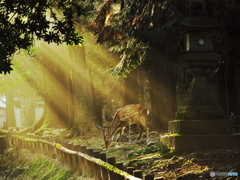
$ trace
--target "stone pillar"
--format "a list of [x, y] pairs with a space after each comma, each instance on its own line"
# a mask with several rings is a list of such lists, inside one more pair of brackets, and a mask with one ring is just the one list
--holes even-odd
[[195, 120], [222, 119], [225, 117], [225, 114], [221, 107], [219, 106], [215, 97], [211, 89], [211, 85], [207, 78], [207, 72], [213, 68], [217, 63], [220, 59], [220, 55], [213, 53], [188, 53], [179, 57], [181, 64], [185, 68], [187, 73], [191, 74], [193, 78], [185, 98], [181, 106], [178, 110], [177, 114], [177, 119], [191, 120]]

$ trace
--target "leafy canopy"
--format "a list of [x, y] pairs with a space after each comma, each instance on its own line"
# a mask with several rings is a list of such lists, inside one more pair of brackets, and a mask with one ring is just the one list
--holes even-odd
[[82, 35], [78, 34], [74, 26], [77, 22], [73, 17], [74, 14], [83, 15], [83, 10], [80, 6], [79, 0], [33, 0], [1, 0], [0, 3], [0, 67], [0, 73], [8, 73], [12, 70], [11, 66], [11, 62], [13, 55], [21, 50], [25, 50], [29, 53], [31, 52], [31, 48], [34, 44], [34, 39], [45, 41], [49, 43], [53, 42], [59, 44], [65, 43], [68, 45], [78, 45], [82, 43], [83, 39]]
[[150, 0], [146, 1], [142, 0], [110, 0], [102, 1], [100, 5], [94, 4], [95, 0], [87, 0], [93, 3], [97, 10], [93, 11], [94, 17], [89, 26], [87, 27], [91, 30], [94, 31], [97, 36], [97, 42], [101, 44], [107, 43], [111, 46], [110, 50], [121, 54], [121, 61], [116, 67], [112, 69], [112, 74], [126, 76], [131, 70], [136, 68], [150, 59], [152, 49], [157, 48], [161, 48], [170, 53], [177, 53], [178, 50], [175, 45], [178, 44], [180, 31], [178, 24], [183, 17], [183, 15], [188, 13], [187, 5], [189, 0], [179, 0], [175, 1], [169, 0]]

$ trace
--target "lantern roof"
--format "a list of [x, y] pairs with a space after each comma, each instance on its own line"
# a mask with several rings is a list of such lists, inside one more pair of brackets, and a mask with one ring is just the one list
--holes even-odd
[[180, 21], [180, 26], [184, 31], [195, 30], [211, 30], [220, 29], [218, 28], [222, 26], [218, 24], [215, 19], [207, 16], [207, 13], [205, 9], [205, 4], [204, 0], [192, 0], [190, 6], [190, 8], [189, 17], [184, 19], [181, 23]]

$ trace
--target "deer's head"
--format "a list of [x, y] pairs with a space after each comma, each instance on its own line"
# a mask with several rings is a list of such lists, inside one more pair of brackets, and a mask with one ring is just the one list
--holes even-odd
[[109, 132], [109, 128], [105, 128], [98, 126], [97, 127], [100, 131], [102, 133], [105, 144], [105, 148], [108, 149], [110, 146], [112, 142], [112, 137], [111, 137]]

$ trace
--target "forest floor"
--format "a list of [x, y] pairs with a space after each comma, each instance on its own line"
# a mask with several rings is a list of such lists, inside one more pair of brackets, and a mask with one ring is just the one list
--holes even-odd
[[[88, 136], [79, 136], [65, 140], [70, 141], [77, 145], [78, 144], [86, 146], [95, 150], [98, 150], [106, 153], [108, 157], [115, 157], [117, 162], [122, 162], [125, 167], [132, 166], [139, 170], [143, 170], [143, 175], [154, 174], [156, 178], [161, 178], [165, 180], [171, 179], [184, 180], [205, 180], [211, 179], [215, 180], [222, 179], [236, 179], [240, 180], [240, 177], [217, 176], [211, 177], [209, 172], [238, 172], [240, 175], [240, 149], [231, 149], [227, 147], [222, 149], [203, 150], [190, 153], [175, 154], [172, 150], [163, 145], [159, 142], [160, 138], [159, 134], [156, 132], [150, 132], [149, 140], [146, 144], [146, 138], [144, 135], [141, 141], [137, 142], [137, 134], [131, 134], [131, 143], [127, 142], [127, 136], [122, 137], [124, 142], [119, 144], [114, 141], [109, 149], [105, 150], [102, 137], [100, 133], [92, 134]], [[55, 130], [54, 131], [46, 131], [41, 135], [48, 136], [52, 136], [62, 134]]]
[[[123, 162], [124, 166], [132, 166], [139, 170], [143, 170], [143, 174], [154, 174], [156, 179], [156, 177], [165, 179], [190, 180], [201, 180], [212, 179], [216, 180], [221, 179], [236, 179], [240, 180], [240, 176], [236, 177], [222, 176], [217, 176], [211, 177], [209, 172], [236, 172], [240, 175], [240, 149], [233, 149], [227, 148], [219, 149], [203, 150], [190, 153], [174, 154], [172, 150], [162, 145], [159, 141], [160, 140], [158, 132], [151, 132], [148, 144], [146, 144], [146, 136], [139, 142], [136, 141], [137, 137], [136, 135], [131, 135], [132, 139], [130, 143], [126, 142], [119, 144], [118, 145], [115, 141], [112, 145], [108, 150], [102, 150], [106, 152], [108, 157], [115, 157], [117, 162]], [[80, 144], [85, 145], [94, 149], [100, 150], [104, 147], [104, 143], [102, 137], [97, 135], [95, 138], [83, 137], [78, 137], [70, 140], [76, 144]], [[125, 140], [127, 139], [125, 136]]]

